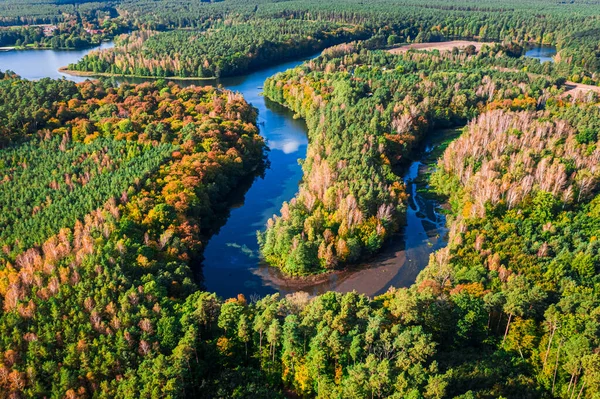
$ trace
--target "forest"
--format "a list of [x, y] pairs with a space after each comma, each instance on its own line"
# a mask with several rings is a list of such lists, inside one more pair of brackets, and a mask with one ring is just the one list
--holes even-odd
[[538, 97], [557, 89], [546, 79], [531, 80], [527, 74], [501, 71], [484, 66], [487, 58], [495, 59], [502, 49], [481, 52], [475, 56], [459, 53], [439, 57], [417, 52], [397, 56], [382, 52], [357, 52], [353, 45], [342, 45], [327, 50], [320, 58], [266, 80], [264, 92], [268, 97], [287, 106], [307, 120], [311, 144], [303, 164], [304, 178], [297, 197], [282, 206], [281, 215], [269, 220], [266, 232], [259, 237], [263, 254], [270, 263], [280, 267], [288, 274], [301, 275], [332, 269], [367, 258], [377, 252], [389, 235], [397, 231], [403, 218], [406, 196], [401, 178], [397, 172], [421, 137], [433, 128], [457, 126], [471, 119], [488, 105], [507, 102], [510, 109], [536, 109]]
[[505, 350], [517, 353], [537, 374], [537, 382], [555, 397], [595, 397], [599, 388], [593, 377], [598, 369], [598, 295], [599, 248], [597, 238], [599, 230], [598, 157], [597, 138], [592, 133], [599, 114], [596, 106], [583, 104], [576, 106], [549, 106], [545, 111], [529, 112], [511, 112], [496, 110], [483, 114], [469, 124], [462, 136], [449, 146], [439, 163], [439, 168], [432, 180], [439, 190], [449, 196], [453, 207], [449, 247], [437, 255], [420, 278], [443, 274], [457, 287], [471, 287], [476, 283], [482, 290], [489, 290], [484, 299], [493, 309], [488, 319], [488, 326], [497, 323]]
[[235, 75], [269, 65], [274, 61], [279, 61], [311, 54], [320, 49], [349, 40], [365, 37], [365, 32], [359, 28], [324, 22], [315, 22], [295, 20], [261, 20], [246, 24], [215, 26], [206, 31], [191, 31], [187, 30], [163, 32], [143, 31], [121, 37], [117, 42], [117, 47], [109, 50], [97, 50], [87, 55], [76, 64], [68, 66], [70, 70], [130, 76], [218, 78]]
[[[256, 127], [256, 111], [237, 94], [210, 87], [181, 88], [164, 82], [116, 86], [90, 81], [77, 85], [65, 80], [26, 81], [8, 73], [0, 83], [5, 99], [26, 93], [21, 102], [3, 101], [1, 112], [5, 148], [1, 151], [2, 243], [0, 294], [3, 311], [0, 320], [1, 342], [0, 391], [3, 397], [79, 396], [98, 391], [109, 398], [117, 394], [119, 380], [161, 353], [173, 351], [179, 338], [169, 312], [195, 289], [188, 263], [201, 250], [206, 236], [223, 211], [223, 198], [245, 177], [260, 170], [264, 162], [264, 144]], [[171, 339], [152, 340], [156, 331], [173, 335]], [[127, 306], [129, 295], [142, 297]], [[131, 344], [140, 347], [130, 352]]]
[[6, 29], [0, 29], [0, 47], [9, 47], [13, 46], [19, 49], [40, 49], [44, 48], [61, 49], [79, 49], [100, 44], [102, 40], [111, 36], [111, 31], [107, 31], [102, 33], [90, 33], [81, 27], [61, 25], [56, 27], [53, 31], [51, 35], [46, 35], [43, 26], [23, 27], [13, 27]]
[[[599, 6], [587, 2], [551, 3], [543, 0], [486, 2], [463, 1], [459, 3], [436, 0], [425, 5], [413, 0], [380, 0], [371, 2], [367, 8], [358, 0], [346, 0], [332, 4], [310, 0], [300, 0], [281, 2], [262, 0], [251, 5], [241, 0], [232, 0], [213, 2], [128, 0], [119, 2], [78, 2], [74, 4], [50, 1], [40, 4], [22, 0], [0, 5], [0, 43], [5, 46], [75, 48], [92, 45], [125, 32], [132, 32], [131, 36], [117, 40], [119, 48], [93, 54], [69, 68], [73, 71], [106, 74], [166, 77], [195, 77], [204, 78], [235, 75], [295, 55], [308, 55], [338, 42], [369, 37], [369, 45], [373, 48], [405, 43], [439, 41], [461, 38], [498, 42], [513, 41], [523, 47], [533, 44], [555, 45], [559, 53], [552, 68], [556, 74], [575, 82], [596, 83], [599, 70], [597, 35]], [[57, 24], [58, 29], [48, 36], [31, 24]]]
[[[419, 397], [433, 397], [431, 389], [445, 397], [594, 397], [598, 391], [598, 269], [600, 265], [598, 194], [600, 181], [597, 97], [574, 98], [564, 91], [561, 79], [514, 72], [505, 66], [515, 62], [501, 46], [486, 48], [472, 55], [457, 51], [442, 54], [413, 51], [399, 55], [360, 49], [361, 44], [339, 45], [301, 66], [268, 79], [264, 93], [308, 120], [310, 143], [299, 193], [273, 218], [259, 238], [266, 260], [290, 274], [318, 273], [373, 254], [391, 229], [400, 225], [407, 198], [393, 196], [403, 185], [397, 172], [421, 137], [431, 130], [468, 123], [462, 135], [447, 148], [430, 180], [434, 191], [449, 199], [449, 246], [435, 253], [412, 287], [392, 291], [375, 299], [394, 306], [434, 313], [416, 317], [416, 324], [432, 335], [436, 350], [435, 358], [438, 374], [428, 378], [440, 385], [418, 388]], [[373, 396], [409, 397], [396, 382], [394, 389]], [[368, 397], [369, 393], [349, 394], [342, 381], [340, 397]], [[403, 79], [410, 79], [410, 85], [402, 86]]]
[[[10, 0], [0, 3], [0, 46], [78, 48], [115, 38], [115, 48], [93, 52], [69, 68], [80, 72], [160, 78], [140, 84], [112, 83], [107, 79], [74, 83], [65, 79], [28, 81], [7, 70], [0, 75], [0, 398], [368, 398], [455, 399], [528, 398], [600, 399], [600, 99], [596, 91], [569, 90], [574, 83], [599, 83], [598, 40], [600, 7], [592, 2], [433, 0], [393, 0], [318, 2], [313, 0], [125, 1]], [[372, 297], [356, 293], [295, 294], [224, 298], [204, 290], [194, 266], [229, 212], [229, 198], [244, 181], [259, 177], [268, 165], [268, 145], [260, 134], [257, 111], [242, 95], [217, 86], [181, 87], [162, 78], [232, 76], [322, 50], [320, 55], [264, 81], [263, 95], [306, 121], [309, 142], [298, 191], [257, 234], [262, 258], [288, 278], [305, 279], [329, 274], [371, 259], [404, 227], [409, 194], [402, 176], [428, 136], [451, 126], [461, 132], [441, 153], [433, 172], [426, 175], [427, 193], [445, 203], [448, 245], [434, 253], [413, 284]], [[390, 48], [407, 43], [436, 42], [456, 38], [486, 41], [479, 49], [390, 52]], [[523, 49], [532, 43], [555, 45], [558, 51], [552, 63], [522, 57]], [[51, 36], [44, 33], [46, 23], [58, 26]]]
[[[432, 129], [468, 123], [463, 134], [444, 153], [430, 184], [451, 203], [449, 246], [435, 254], [414, 285], [375, 298], [331, 292], [314, 298], [302, 293], [253, 299], [242, 296], [225, 300], [199, 289], [190, 270], [190, 259], [200, 252], [219, 201], [235, 185], [231, 179], [263, 161], [263, 146], [255, 123], [256, 113], [239, 95], [211, 88], [183, 88], [162, 82], [118, 86], [89, 82], [77, 85], [64, 81], [27, 82], [7, 73], [5, 94], [30, 92], [26, 102], [6, 102], [2, 115], [11, 128], [4, 132], [3, 168], [28, 176], [23, 164], [34, 167], [35, 151], [58, 146], [38, 168], [53, 162], [65, 166], [65, 180], [49, 180], [48, 190], [63, 190], [77, 199], [75, 188], [103, 171], [90, 169], [85, 157], [101, 157], [114, 174], [126, 148], [131, 160], [153, 155], [152, 149], [168, 149], [151, 179], [137, 179], [120, 195], [107, 194], [103, 203], [27, 250], [6, 250], [0, 281], [3, 311], [0, 333], [4, 361], [0, 369], [0, 383], [6, 393], [31, 397], [53, 394], [70, 397], [284, 397], [286, 391], [309, 397], [405, 398], [572, 397], [594, 398], [600, 387], [597, 284], [599, 207], [598, 200], [598, 129], [600, 114], [593, 98], [571, 98], [557, 81], [492, 67], [491, 58], [506, 63], [503, 46], [482, 49], [478, 54], [410, 52], [400, 55], [362, 49], [360, 44], [334, 46], [320, 57], [267, 81], [264, 93], [307, 119], [311, 143], [304, 167], [306, 176], [297, 198], [285, 206], [264, 235], [264, 251], [276, 240], [279, 246], [316, 247], [316, 263], [295, 263], [311, 252], [273, 253], [272, 257], [292, 254], [282, 266], [292, 273], [313, 272], [353, 261], [342, 252], [344, 241], [352, 243], [355, 256], [369, 256], [401, 222], [407, 196], [398, 174], [415, 145]], [[28, 117], [43, 104], [39, 125], [10, 123], [10, 114]], [[62, 159], [82, 159], [75, 165]]]

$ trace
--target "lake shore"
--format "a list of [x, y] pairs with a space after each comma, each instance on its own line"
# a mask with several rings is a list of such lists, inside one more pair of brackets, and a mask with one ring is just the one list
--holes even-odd
[[59, 67], [59, 72], [73, 76], [82, 77], [88, 77], [92, 78], [97, 77], [106, 77], [129, 78], [152, 79], [181, 80], [187, 80], [192, 81], [196, 80], [209, 81], [217, 80], [219, 78], [213, 77], [183, 77], [177, 76], [159, 77], [155, 76], [135, 75], [113, 74], [112, 73], [84, 71], [70, 70], [67, 66]]

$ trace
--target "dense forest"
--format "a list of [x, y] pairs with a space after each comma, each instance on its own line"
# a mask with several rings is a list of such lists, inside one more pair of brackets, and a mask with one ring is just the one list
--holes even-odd
[[[478, 54], [410, 52], [393, 56], [385, 52], [357, 51], [356, 45], [341, 45], [293, 70], [279, 74], [265, 82], [265, 94], [308, 119], [310, 143], [299, 194], [274, 217], [259, 238], [265, 258], [291, 275], [319, 272], [373, 253], [402, 214], [406, 198], [394, 197], [394, 190], [403, 191], [398, 169], [422, 136], [432, 129], [470, 121], [463, 134], [446, 149], [431, 180], [434, 190], [447, 197], [451, 207], [449, 247], [438, 251], [410, 289], [392, 291], [376, 299], [418, 312], [414, 323], [432, 335], [436, 350], [433, 356], [438, 374], [427, 377], [437, 385], [417, 389], [423, 397], [460, 397], [595, 397], [599, 389], [598, 271], [600, 266], [598, 188], [600, 182], [599, 115], [596, 98], [587, 96], [582, 102], [565, 92], [560, 80], [510, 71], [506, 48], [483, 48]], [[389, 392], [370, 394], [379, 397], [410, 395], [397, 384]], [[370, 393], [350, 394], [342, 381], [339, 397], [366, 397]], [[418, 73], [409, 86], [401, 87], [402, 79], [411, 79], [411, 72]], [[394, 371], [385, 372], [394, 382]]]
[[[85, 2], [10, 0], [0, 5], [0, 46], [78, 48], [94, 44], [129, 30], [135, 33], [131, 38], [122, 39], [120, 48], [91, 56], [70, 68], [77, 71], [126, 75], [200, 77], [225, 76], [235, 74], [298, 54], [307, 54], [344, 40], [370, 37], [370, 47], [382, 47], [401, 43], [439, 41], [460, 37], [493, 42], [514, 41], [523, 46], [533, 43], [556, 45], [559, 51], [555, 68], [565, 78], [578, 82], [596, 83], [600, 65], [597, 38], [600, 8], [587, 2], [551, 3], [542, 0], [485, 2], [433, 0], [426, 4], [413, 0], [380, 0], [369, 2], [368, 8], [359, 0], [346, 0], [333, 4], [311, 0], [277, 1], [261, 0], [251, 4], [241, 0], [210, 1], [152, 1], [140, 0]], [[47, 33], [39, 23], [56, 28]]]
[[118, 17], [118, 12], [113, 8], [100, 2], [77, 2], [52, 1], [34, 2], [26, 1], [5, 1], [0, 4], [0, 47], [15, 47], [19, 49], [35, 49], [46, 48], [77, 49], [99, 44], [103, 40], [110, 39], [116, 34], [124, 32], [128, 27], [128, 22]]
[[546, 79], [531, 79], [527, 74], [498, 70], [485, 65], [488, 58], [496, 59], [498, 53], [481, 51], [477, 56], [460, 53], [440, 56], [417, 52], [397, 56], [382, 52], [355, 52], [354, 45], [342, 45], [325, 51], [323, 56], [295, 69], [277, 75], [265, 82], [265, 95], [289, 107], [307, 120], [311, 142], [306, 159], [303, 163], [304, 179], [296, 198], [282, 207], [280, 216], [269, 220], [267, 231], [259, 236], [263, 254], [271, 264], [279, 266], [288, 274], [306, 274], [331, 269], [360, 260], [377, 252], [387, 237], [398, 229], [404, 212], [406, 196], [398, 169], [424, 134], [434, 128], [460, 125], [471, 119], [488, 105], [507, 107], [511, 109], [536, 109], [538, 97], [557, 89]]
[[168, 77], [187, 77], [216, 78], [234, 75], [269, 65], [274, 61], [281, 61], [289, 58], [312, 54], [319, 49], [348, 40], [365, 37], [365, 32], [358, 28], [329, 23], [291, 20], [259, 20], [251, 23], [217, 26], [207, 31], [180, 31], [160, 32], [144, 31], [125, 36], [117, 41], [117, 47], [107, 50], [98, 50], [87, 55], [76, 64], [68, 66], [72, 70], [106, 73], [114, 75]]
[[8, 47], [13, 46], [20, 49], [27, 49], [31, 48], [36, 49], [44, 48], [63, 49], [78, 49], [100, 44], [102, 40], [112, 36], [113, 32], [118, 32], [118, 28], [114, 25], [111, 30], [102, 31], [86, 30], [79, 26], [69, 26], [62, 24], [52, 30], [51, 34], [44, 33], [44, 29], [49, 29], [43, 26], [23, 27], [16, 27], [0, 30], [0, 47]]
[[[331, 48], [324, 55], [267, 81], [264, 92], [307, 118], [311, 143], [304, 167], [306, 175], [297, 198], [285, 207], [261, 239], [266, 252], [273, 241], [292, 249], [266, 257], [289, 256], [282, 266], [293, 274], [331, 268], [373, 252], [400, 223], [407, 196], [398, 175], [412, 149], [431, 129], [470, 122], [462, 136], [449, 146], [430, 182], [452, 205], [450, 245], [437, 253], [412, 287], [395, 289], [373, 300], [362, 295], [330, 293], [312, 298], [305, 294], [221, 300], [214, 294], [199, 291], [190, 270], [189, 259], [202, 248], [202, 232], [215, 216], [216, 203], [249, 166], [262, 163], [262, 144], [253, 123], [257, 115], [238, 95], [210, 88], [183, 89], [162, 82], [114, 87], [90, 82], [77, 85], [63, 81], [26, 82], [6, 75], [7, 96], [30, 87], [28, 101], [10, 104], [4, 115], [26, 115], [41, 107], [35, 103], [51, 97], [39, 126], [13, 124], [5, 140], [3, 167], [22, 173], [29, 190], [24, 164], [34, 166], [35, 151], [59, 145], [53, 159], [39, 163], [40, 175], [48, 163], [72, 168], [64, 156], [78, 157], [77, 172], [47, 186], [73, 194], [88, 166], [86, 156], [102, 157], [112, 174], [126, 147], [132, 160], [165, 148], [162, 165], [115, 197], [32, 248], [23, 251], [7, 249], [1, 279], [3, 315], [0, 321], [4, 361], [0, 373], [4, 391], [25, 396], [172, 397], [282, 397], [288, 389], [305, 396], [334, 397], [484, 398], [489, 397], [593, 397], [600, 384], [596, 284], [598, 263], [598, 134], [600, 114], [596, 105], [567, 97], [559, 81], [493, 67], [490, 57], [504, 66], [505, 48], [486, 48], [477, 54], [408, 52], [402, 55], [357, 49], [359, 43]], [[317, 257], [315, 263], [301, 263], [307, 254]], [[89, 169], [91, 178], [103, 170]]]
[[[0, 115], [3, 120], [5, 145], [0, 162], [3, 177], [0, 194], [3, 208], [0, 289], [3, 311], [0, 320], [2, 363], [0, 370], [0, 385], [3, 395], [38, 397], [52, 394], [69, 397], [97, 391], [113, 398], [126, 375], [176, 348], [178, 339], [171, 311], [195, 289], [188, 263], [202, 249], [203, 241], [223, 210], [223, 199], [243, 178], [262, 168], [264, 144], [256, 129], [256, 112], [240, 95], [213, 88], [182, 88], [162, 82], [114, 87], [97, 82], [75, 83], [45, 79], [34, 83], [8, 75], [0, 83], [4, 98], [15, 98], [25, 92], [22, 102], [4, 101]], [[171, 339], [153, 338], [155, 332], [174, 334]], [[127, 385], [134, 381], [126, 377]]]
[[[346, 0], [332, 4], [310, 0], [280, 2], [264, 0], [251, 4], [238, 0], [212, 2], [127, 0], [120, 2], [82, 2], [70, 10], [71, 4], [47, 2], [45, 8], [27, 1], [20, 5], [19, 18], [10, 19], [16, 12], [12, 1], [0, 8], [6, 28], [0, 31], [0, 41], [6, 45], [22, 45], [56, 47], [79, 47], [112, 37], [128, 29], [137, 33], [123, 41], [121, 48], [92, 56], [70, 68], [79, 71], [127, 75], [200, 77], [236, 74], [294, 54], [310, 53], [342, 39], [361, 38], [368, 32], [370, 47], [380, 47], [409, 42], [441, 41], [459, 37], [494, 42], [513, 41], [525, 46], [533, 43], [556, 45], [559, 51], [555, 68], [563, 77], [574, 81], [597, 82], [599, 48], [595, 39], [599, 26], [597, 5], [577, 2], [551, 4], [545, 1], [453, 2], [438, 0], [425, 4], [410, 0], [381, 0], [370, 2], [367, 8], [360, 0]], [[56, 23], [59, 28], [54, 33], [35, 38], [30, 27], [22, 27], [32, 23]], [[77, 26], [86, 26], [92, 37], [85, 31], [76, 32]]]
[[600, 172], [598, 165], [600, 154], [596, 135], [599, 112], [596, 106], [581, 105], [568, 107], [548, 107], [545, 111], [523, 112], [489, 111], [470, 123], [461, 137], [447, 149], [432, 180], [440, 191], [450, 196], [453, 209], [449, 247], [437, 254], [420, 278], [425, 279], [443, 275], [448, 286], [470, 290], [476, 287], [485, 293], [484, 300], [491, 309], [487, 326], [496, 325], [502, 337], [501, 348], [518, 356], [536, 373], [538, 383], [553, 397], [595, 397], [600, 389], [598, 385], [598, 281], [600, 221], [598, 187]]
[[[225, 298], [204, 291], [192, 265], [227, 215], [231, 193], [268, 167], [266, 145], [259, 132], [256, 109], [239, 94], [217, 87], [181, 87], [161, 79], [137, 85], [105, 81], [25, 80], [8, 71], [0, 73], [0, 398], [282, 398], [286, 397], [443, 399], [534, 398], [599, 399], [600, 395], [600, 114], [598, 92], [569, 90], [575, 83], [598, 84], [600, 7], [592, 1], [550, 2], [546, 1], [346, 0], [333, 3], [313, 0], [119, 1], [8, 0], [0, 3], [0, 46], [78, 48], [117, 36], [115, 49], [93, 52], [70, 68], [83, 72], [159, 77], [227, 77], [327, 48], [320, 56], [266, 80], [263, 94], [307, 121], [309, 143], [298, 192], [257, 235], [264, 261], [295, 277], [332, 272], [372, 258], [403, 225], [409, 196], [401, 176], [428, 135], [451, 126], [463, 132], [445, 148], [428, 180], [428, 193], [447, 203], [448, 245], [434, 253], [414, 283], [372, 298], [356, 293], [296, 294]], [[455, 38], [468, 38], [492, 43], [444, 52], [412, 50], [398, 54], [386, 50], [405, 43], [434, 42]], [[552, 64], [522, 57], [523, 49], [531, 43], [556, 45], [558, 52]]]

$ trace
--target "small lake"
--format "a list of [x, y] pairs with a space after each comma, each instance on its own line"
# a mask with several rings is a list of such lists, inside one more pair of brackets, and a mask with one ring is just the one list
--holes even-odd
[[554, 62], [553, 58], [557, 52], [555, 47], [551, 46], [543, 46], [539, 45], [541, 46], [536, 46], [528, 48], [525, 54], [526, 57], [534, 58], [539, 59], [541, 63], [546, 62]]
[[[400, 233], [391, 238], [379, 256], [353, 269], [317, 277], [311, 281], [286, 279], [278, 270], [264, 264], [259, 257], [256, 231], [264, 229], [267, 219], [279, 211], [283, 202], [292, 199], [297, 191], [303, 173], [297, 160], [305, 158], [308, 141], [306, 125], [302, 120], [293, 119], [293, 112], [260, 96], [265, 79], [280, 71], [295, 67], [306, 59], [299, 59], [238, 77], [222, 79], [218, 81], [175, 81], [182, 85], [212, 85], [219, 84], [228, 89], [239, 92], [259, 111], [258, 126], [270, 149], [268, 156], [270, 166], [263, 175], [242, 185], [232, 197], [230, 214], [225, 223], [207, 244], [201, 264], [191, 265], [205, 289], [226, 298], [242, 293], [247, 296], [268, 294], [279, 292], [286, 294], [301, 290], [314, 295], [331, 290], [346, 292], [355, 290], [368, 295], [382, 294], [390, 287], [408, 286], [414, 282], [417, 275], [428, 263], [429, 256], [433, 251], [446, 245], [445, 219], [436, 200], [421, 194], [426, 185], [419, 177], [434, 163], [435, 157], [431, 157], [436, 147], [445, 138], [443, 134], [432, 134], [425, 142], [422, 157], [411, 164], [404, 177], [411, 197], [407, 214], [407, 225]], [[75, 62], [90, 51], [44, 50], [0, 51], [0, 70], [12, 70], [26, 79], [65, 78], [77, 81], [86, 80], [57, 72], [59, 68]], [[117, 81], [137, 82], [141, 80], [117, 78]], [[99, 48], [109, 48], [113, 43], [105, 43]]]

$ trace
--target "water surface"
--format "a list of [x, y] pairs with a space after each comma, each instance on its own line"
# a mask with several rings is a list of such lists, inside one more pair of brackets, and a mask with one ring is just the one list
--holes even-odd
[[539, 46], [530, 47], [525, 54], [526, 57], [534, 58], [539, 59], [541, 63], [546, 62], [554, 62], [553, 58], [557, 52], [555, 47], [551, 46], [543, 46], [539, 45]]
[[91, 50], [109, 48], [114, 46], [113, 42], [105, 42], [98, 46], [90, 49], [78, 50], [58, 50], [50, 49], [28, 50], [13, 50], [0, 52], [0, 70], [4, 71], [10, 70], [27, 79], [35, 80], [47, 77], [59, 79], [64, 77], [70, 80], [80, 82], [85, 80], [85, 77], [78, 77], [72, 76], [59, 72], [59, 68], [66, 66], [79, 60]]

